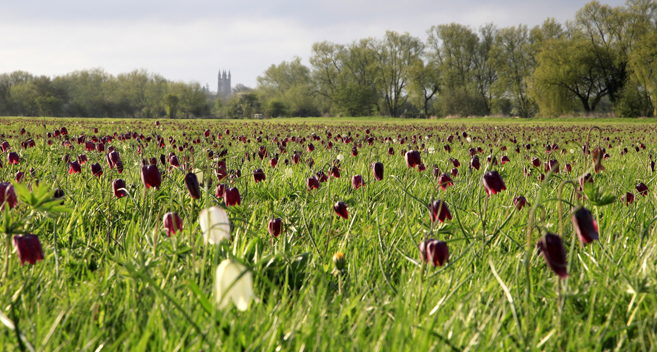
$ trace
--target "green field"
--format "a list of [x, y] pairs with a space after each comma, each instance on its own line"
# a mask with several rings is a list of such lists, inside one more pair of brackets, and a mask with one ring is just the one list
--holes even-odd
[[[265, 120], [161, 120], [157, 127], [154, 120], [1, 118], [0, 142], [7, 141], [11, 148], [1, 154], [0, 182], [11, 182], [18, 195], [17, 207], [5, 205], [0, 222], [2, 261], [0, 291], [0, 351], [618, 351], [654, 351], [657, 347], [657, 279], [655, 174], [649, 163], [657, 155], [656, 124], [652, 119], [492, 119], [414, 120], [375, 118], [277, 119]], [[220, 309], [214, 287], [217, 266], [226, 259], [244, 264], [252, 278], [255, 298], [244, 312], [231, 303]], [[230, 240], [213, 245], [205, 243], [198, 213], [214, 205], [225, 209], [230, 219]], [[547, 232], [562, 237], [569, 277], [560, 280], [535, 247]], [[571, 220], [571, 212], [583, 206], [590, 210], [598, 226], [599, 241], [581, 245]], [[22, 264], [11, 238], [24, 234], [38, 235], [44, 260]], [[423, 261], [418, 246], [425, 238], [446, 242], [450, 260], [437, 267]], [[145, 187], [139, 170], [153, 158], [162, 176], [159, 189]], [[481, 178], [492, 169], [498, 171], [507, 189], [488, 197]], [[452, 219], [432, 223], [427, 206], [439, 198], [448, 206]], [[215, 190], [218, 184], [239, 188], [241, 205], [228, 206]], [[168, 238], [162, 218], [171, 211], [182, 217], [182, 230]], [[595, 174], [593, 156], [582, 151], [588, 139], [590, 150], [604, 147], [603, 171]], [[201, 185], [201, 199], [193, 200], [184, 179], [192, 170]], [[407, 166], [403, 151], [418, 150], [426, 170]], [[124, 172], [120, 173], [106, 161], [110, 145], [120, 154]], [[449, 174], [456, 167], [453, 184], [441, 189], [433, 167]], [[112, 191], [112, 180], [124, 179], [127, 196], [118, 199]], [[282, 219], [282, 233], [274, 239], [267, 230], [269, 220]], [[307, 179], [322, 171], [329, 179], [310, 191]], [[88, 159], [79, 173], [70, 173], [71, 165], [83, 153]], [[372, 170], [374, 161], [384, 164], [384, 178], [376, 182]], [[337, 216], [333, 205], [340, 201], [348, 208], [348, 219]], [[338, 271], [332, 258], [341, 251], [346, 265]], [[515, 196], [524, 196], [529, 204], [519, 210], [514, 204]], [[471, 167], [470, 147], [481, 163], [479, 171]], [[559, 172], [547, 172], [544, 163], [556, 159]], [[219, 160], [225, 160], [227, 177], [217, 176]], [[365, 185], [354, 190], [353, 175], [361, 175]], [[255, 169], [262, 169], [267, 179], [254, 183]], [[100, 163], [103, 175], [93, 176], [90, 165]], [[21, 161], [10, 165], [8, 153], [17, 152]], [[650, 190], [642, 196], [635, 186], [643, 182]], [[176, 153], [180, 167], [171, 166], [171, 153]], [[585, 173], [592, 173], [592, 183], [580, 182]], [[332, 165], [340, 169], [339, 179], [330, 175]], [[626, 205], [626, 192], [634, 193], [635, 201]], [[64, 198], [53, 199], [56, 188], [64, 191]], [[16, 182], [16, 172], [25, 172], [22, 181]], [[69, 134], [54, 136], [64, 126]], [[94, 149], [104, 140], [104, 152]], [[539, 158], [539, 167], [532, 166], [532, 158]], [[84, 150], [95, 137], [93, 150]], [[269, 163], [278, 154], [277, 167]], [[293, 164], [295, 150], [301, 161]], [[499, 163], [486, 162], [489, 155]]]

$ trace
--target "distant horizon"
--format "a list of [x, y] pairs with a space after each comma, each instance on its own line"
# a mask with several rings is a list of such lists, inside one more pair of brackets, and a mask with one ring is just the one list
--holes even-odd
[[[364, 37], [382, 37], [386, 30], [408, 32], [424, 41], [428, 29], [434, 25], [455, 22], [475, 28], [491, 22], [500, 27], [522, 24], [532, 27], [551, 17], [562, 23], [573, 19], [576, 11], [589, 1], [559, 1], [548, 3], [537, 1], [491, 1], [473, 0], [456, 3], [445, 1], [415, 0], [401, 6], [395, 1], [376, 2], [370, 1], [349, 2], [343, 1], [321, 4], [290, 1], [275, 3], [252, 0], [238, 4], [227, 2], [193, 1], [184, 7], [172, 1], [158, 2], [147, 0], [135, 4], [126, 0], [87, 3], [79, 0], [66, 0], [55, 4], [42, 0], [28, 3], [18, 2], [7, 4], [0, 15], [0, 31], [12, 35], [0, 37], [0, 57], [4, 57], [0, 69], [3, 73], [21, 70], [37, 75], [57, 76], [78, 70], [101, 68], [112, 75], [144, 69], [175, 81], [196, 81], [204, 86], [208, 83], [212, 91], [216, 89], [216, 75], [219, 70], [231, 70], [233, 86], [240, 84], [254, 88], [258, 77], [271, 65], [291, 60], [298, 55], [307, 66], [312, 43], [325, 40], [345, 44]], [[602, 1], [612, 6], [623, 5], [623, 1]]]

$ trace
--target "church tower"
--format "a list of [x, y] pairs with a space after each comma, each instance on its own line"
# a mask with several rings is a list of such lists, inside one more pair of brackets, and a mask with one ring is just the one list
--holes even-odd
[[227, 99], [231, 97], [232, 93], [231, 78], [231, 74], [228, 70], [228, 75], [224, 69], [223, 73], [220, 69], [218, 76], [218, 84], [217, 95], [222, 98]]

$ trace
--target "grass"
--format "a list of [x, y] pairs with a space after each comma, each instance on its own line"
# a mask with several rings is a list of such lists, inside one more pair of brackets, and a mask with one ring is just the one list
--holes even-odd
[[[476, 119], [459, 120], [339, 119], [279, 119], [259, 121], [163, 120], [160, 128], [145, 120], [5, 118], [2, 137], [22, 156], [19, 165], [8, 165], [4, 156], [0, 180], [11, 181], [18, 170], [27, 173], [23, 184], [65, 190], [65, 212], [46, 211], [21, 199], [19, 206], [2, 214], [3, 223], [21, 225], [10, 231], [3, 225], [6, 237], [21, 231], [40, 235], [45, 260], [21, 266], [14, 250], [7, 259], [8, 273], [0, 280], [0, 309], [7, 318], [0, 327], [0, 351], [76, 351], [322, 351], [326, 350], [427, 351], [589, 351], [653, 351], [657, 343], [655, 223], [655, 176], [647, 165], [656, 148], [653, 120], [560, 120]], [[104, 153], [87, 152], [72, 139], [73, 150], [61, 146], [61, 138], [50, 138], [54, 143], [48, 147], [45, 133], [66, 125], [70, 135], [102, 136], [135, 131], [148, 137], [157, 134], [195, 147], [176, 154], [209, 177], [217, 161], [206, 157], [206, 149], [227, 150], [227, 169], [240, 169], [243, 177], [224, 181], [238, 187], [242, 197], [240, 206], [226, 207], [232, 222], [232, 242], [205, 247], [197, 218], [201, 208], [225, 205], [214, 194], [217, 178], [201, 200], [191, 200], [183, 181], [185, 172], [175, 168], [165, 174], [160, 190], [144, 189], [139, 174], [141, 160], [173, 151], [168, 140], [165, 148], [141, 140], [143, 155], [138, 154], [136, 139], [110, 142], [120, 153], [126, 170], [121, 174], [107, 166]], [[568, 184], [563, 192], [563, 237], [571, 277], [560, 281], [533, 247], [545, 232], [559, 233], [558, 188], [562, 182], [592, 171], [592, 161], [580, 151], [592, 125], [600, 125], [609, 159], [602, 161], [607, 170], [592, 177], [602, 193], [618, 197], [612, 205], [596, 206], [592, 197], [578, 199]], [[214, 271], [220, 261], [232, 255], [252, 268], [257, 299], [244, 313], [232, 306], [217, 310], [213, 291]], [[583, 247], [575, 240], [569, 212], [580, 203], [590, 209], [599, 224], [600, 240]], [[449, 246], [450, 263], [440, 268], [422, 264], [417, 246], [426, 236], [442, 240]], [[571, 162], [574, 172], [548, 175], [548, 182], [538, 182], [540, 170], [529, 166], [532, 156], [547, 161], [543, 143], [557, 143], [561, 149], [550, 154], [561, 166]], [[488, 198], [481, 183], [491, 149], [497, 159], [506, 154], [511, 162], [489, 168], [499, 170], [508, 189]], [[305, 137], [305, 143], [289, 142], [277, 169], [252, 154], [263, 144], [271, 156], [279, 151], [272, 139], [275, 135]], [[329, 164], [343, 154], [341, 177], [322, 184], [319, 190], [307, 191], [305, 179]], [[440, 198], [448, 203], [454, 219], [432, 227], [425, 204]], [[451, 170], [450, 156], [462, 162], [452, 188], [441, 190], [431, 172], [434, 164], [444, 171]], [[183, 218], [183, 232], [169, 238], [162, 230], [162, 216], [172, 210]], [[528, 249], [526, 237], [531, 208], [515, 209], [512, 198], [523, 194], [536, 210]], [[81, 174], [69, 175], [63, 154], [89, 156]], [[425, 172], [406, 166], [401, 150], [421, 150]], [[268, 220], [277, 217], [284, 219], [284, 233], [272, 241], [267, 230]], [[130, 197], [113, 198], [110, 182], [116, 178], [125, 179]], [[343, 251], [347, 262], [345, 275], [333, 275], [332, 255]], [[387, 154], [388, 145], [377, 139], [371, 147], [363, 140], [368, 128], [373, 136], [393, 138], [394, 157]], [[482, 146], [480, 170], [469, 169], [468, 148]], [[352, 135], [353, 143], [333, 141], [334, 149], [326, 150], [327, 132]], [[385, 164], [385, 180], [376, 182], [370, 170], [374, 160]], [[332, 207], [337, 200], [348, 204], [349, 220], [336, 217]], [[353, 191], [350, 177], [363, 174], [366, 186]], [[105, 171], [101, 178], [93, 177], [88, 167], [98, 161]], [[266, 181], [255, 184], [251, 173], [258, 167], [265, 171]], [[283, 165], [294, 151], [303, 152], [300, 164]], [[642, 181], [651, 189], [647, 197], [640, 196], [633, 187]], [[314, 153], [305, 151], [313, 133], [321, 138]], [[621, 198], [628, 191], [636, 194], [636, 203], [626, 206]], [[37, 147], [24, 149], [19, 145], [30, 133]], [[223, 138], [207, 139], [201, 134], [207, 128]], [[449, 155], [443, 148], [449, 135], [455, 136]], [[351, 145], [360, 141], [359, 155], [351, 157]], [[596, 130], [591, 133], [591, 146], [599, 144]], [[516, 154], [511, 138], [516, 136], [521, 153]], [[473, 141], [455, 138], [465, 131]], [[245, 135], [250, 144], [230, 139]], [[304, 162], [310, 157], [315, 161], [312, 169]], [[525, 178], [522, 167], [530, 169], [531, 175]], [[415, 147], [411, 136], [420, 134]]]

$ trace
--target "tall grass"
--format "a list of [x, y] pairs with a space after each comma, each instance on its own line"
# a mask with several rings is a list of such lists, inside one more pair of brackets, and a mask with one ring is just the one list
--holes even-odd
[[[19, 206], [2, 214], [3, 223], [26, 222], [13, 232], [32, 232], [41, 238], [45, 260], [21, 267], [13, 247], [0, 287], [0, 308], [6, 317], [0, 327], [0, 351], [177, 351], [198, 350], [283, 351], [363, 350], [386, 351], [452, 351], [531, 350], [554, 351], [652, 351], [657, 344], [657, 325], [654, 174], [648, 166], [649, 154], [655, 154], [654, 125], [638, 123], [602, 125], [602, 145], [612, 157], [603, 161], [607, 171], [593, 176], [601, 192], [618, 196], [613, 204], [596, 207], [589, 198], [578, 198], [570, 185], [563, 190], [563, 232], [570, 277], [560, 282], [534, 247], [544, 231], [559, 233], [558, 185], [592, 169], [591, 157], [585, 159], [581, 149], [590, 127], [580, 122], [528, 123], [438, 121], [416, 124], [376, 121], [331, 123], [323, 120], [266, 122], [164, 121], [157, 129], [152, 121], [118, 120], [4, 119], [3, 136], [22, 157], [20, 165], [7, 165], [5, 153], [0, 181], [11, 181], [18, 170], [26, 172], [25, 185], [64, 189], [66, 213], [42, 211], [21, 201]], [[183, 182], [186, 170], [166, 170], [160, 190], [144, 189], [139, 174], [141, 160], [172, 152], [170, 143], [159, 149], [153, 139], [138, 155], [136, 139], [111, 142], [121, 154], [125, 170], [122, 175], [107, 166], [104, 153], [89, 152], [72, 140], [73, 149], [63, 148], [59, 137], [48, 147], [45, 133], [66, 125], [70, 135], [91, 137], [96, 126], [101, 136], [135, 131], [146, 136], [160, 135], [194, 147], [194, 151], [175, 152], [180, 157], [189, 156], [189, 166], [212, 176], [216, 160], [206, 158], [206, 149], [227, 150], [228, 169], [240, 169], [243, 177], [224, 181], [240, 188], [241, 206], [226, 207], [232, 222], [232, 241], [218, 246], [205, 246], [197, 219], [200, 209], [225, 204], [213, 194], [217, 178], [199, 201], [191, 200]], [[257, 299], [246, 312], [216, 308], [213, 284], [217, 263], [233, 256], [252, 269]], [[600, 240], [583, 248], [574, 238], [569, 211], [581, 204], [592, 210], [599, 226]], [[417, 245], [428, 236], [448, 242], [450, 263], [438, 268], [422, 264]], [[290, 142], [276, 169], [270, 167], [267, 158], [242, 159], [261, 145], [267, 146], [269, 157], [278, 152], [272, 137], [305, 136], [306, 143]], [[541, 170], [530, 167], [531, 156], [547, 161], [543, 143], [557, 143], [561, 149], [549, 154], [559, 162], [561, 171], [542, 183], [537, 180]], [[356, 158], [350, 155], [352, 145], [332, 140], [337, 150], [312, 141], [317, 148], [312, 154], [304, 150], [313, 132], [327, 142], [326, 132], [350, 135], [362, 145]], [[342, 176], [322, 184], [319, 190], [307, 191], [305, 180], [340, 156]], [[443, 171], [451, 170], [450, 156], [462, 163], [454, 186], [441, 191], [431, 173], [434, 163]], [[485, 169], [498, 169], [508, 190], [487, 198], [481, 180]], [[447, 201], [454, 220], [432, 226], [426, 205], [435, 198]], [[172, 210], [183, 218], [183, 232], [169, 238], [162, 229], [162, 216]], [[406, 166], [400, 150], [420, 149], [427, 171], [421, 172]], [[80, 174], [70, 175], [62, 156], [84, 154], [90, 159]], [[524, 195], [535, 209], [529, 249], [526, 243], [530, 206], [518, 211], [513, 205], [513, 196]], [[124, 178], [130, 196], [117, 200], [111, 193], [111, 179]], [[333, 275], [332, 254], [344, 251], [347, 264], [344, 276]], [[269, 219], [281, 217], [285, 227], [280, 237], [271, 240], [266, 228]], [[483, 147], [480, 171], [469, 168], [468, 147]], [[367, 127], [375, 137], [407, 138], [405, 144], [363, 141]], [[455, 139], [450, 154], [444, 151], [445, 137], [466, 131], [473, 141]], [[370, 169], [375, 160], [385, 165], [385, 180], [376, 182]], [[349, 209], [349, 220], [335, 216], [333, 203], [343, 200]], [[498, 159], [506, 153], [511, 162], [489, 167], [485, 158], [492, 152]], [[29, 137], [18, 133], [23, 126], [36, 142], [35, 148], [22, 149], [19, 143]], [[286, 166], [282, 161], [296, 151], [303, 151], [302, 163]], [[349, 178], [356, 173], [364, 176], [365, 186], [353, 191]], [[255, 185], [251, 174], [258, 167], [265, 171], [267, 180]], [[93, 177], [88, 167], [96, 161], [103, 165], [103, 177]], [[651, 190], [644, 198], [633, 189], [637, 182], [645, 182]], [[636, 193], [636, 202], [628, 206], [620, 199], [627, 191]], [[223, 137], [214, 141], [201, 136], [206, 128]], [[573, 164], [573, 173], [565, 174], [562, 168], [566, 162]], [[516, 154], [511, 138], [516, 136], [521, 153]], [[250, 144], [231, 139], [244, 134]], [[598, 136], [593, 132], [590, 145], [598, 145]], [[311, 157], [315, 161], [312, 169], [304, 162]], [[387, 155], [388, 146], [395, 148], [395, 156]], [[523, 165], [533, 172], [524, 178]], [[647, 149], [633, 150], [641, 142]], [[409, 143], [418, 133], [417, 145]]]

